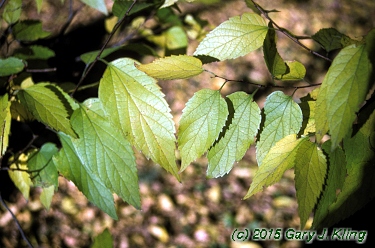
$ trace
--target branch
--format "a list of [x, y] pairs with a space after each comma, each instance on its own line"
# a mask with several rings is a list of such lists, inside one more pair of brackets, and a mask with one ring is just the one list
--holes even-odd
[[90, 65], [91, 66], [87, 67], [86, 66], [87, 70], [85, 69], [83, 74], [81, 78], [73, 92], [71, 94], [72, 98], [77, 91], [79, 87], [82, 83], [83, 81], [96, 63], [100, 58], [101, 55], [105, 49], [111, 39], [120, 26], [121, 26], [129, 15], [130, 12], [133, 8], [137, 1], [138, 0], [133, 0], [133, 2], [129, 7], [125, 14], [116, 24], [105, 42], [95, 59]]
[[253, 0], [251, 0], [257, 9], [261, 12], [263, 16], [267, 19], [277, 28], [276, 30], [284, 34], [285, 35], [297, 44], [314, 55], [326, 60], [330, 62], [332, 62], [333, 61], [329, 58], [316, 52], [309, 48], [298, 40], [303, 39], [310, 39], [310, 37], [306, 36], [299, 36], [295, 35], [286, 29], [282, 27], [281, 27], [270, 18], [268, 14], [269, 11], [268, 11], [264, 9], [258, 4]]
[[28, 247], [32, 248], [33, 247], [32, 245], [25, 235], [23, 231], [21, 226], [16, 217], [9, 207], [7, 205], [3, 199], [1, 195], [1, 191], [0, 193], [0, 202], [4, 207], [12, 216], [12, 217], [14, 220], [17, 226], [18, 230], [19, 230], [24, 241], [27, 243]]

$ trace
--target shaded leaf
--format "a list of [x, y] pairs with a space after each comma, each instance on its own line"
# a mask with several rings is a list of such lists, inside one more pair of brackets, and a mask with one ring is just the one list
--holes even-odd
[[368, 90], [369, 76], [371, 72], [371, 65], [368, 58], [366, 50], [364, 45], [359, 46], [351, 45], [341, 50], [334, 60], [326, 75], [322, 84], [322, 88], [319, 93], [316, 110], [316, 114], [317, 130], [318, 133], [324, 134], [326, 127], [328, 126], [332, 142], [332, 150], [336, 147], [346, 134], [350, 131], [360, 105], [364, 101]]
[[23, 122], [31, 121], [35, 119], [33, 115], [22, 105], [18, 99], [16, 100], [11, 102], [10, 110], [12, 119], [14, 119], [18, 121]]
[[66, 93], [59, 89], [55, 85], [48, 83], [39, 83], [19, 91], [17, 96], [23, 106], [39, 121], [53, 128], [58, 131], [62, 131], [72, 136], [72, 137], [76, 137], [76, 135], [72, 129], [69, 120], [69, 118], [73, 110], [72, 106], [67, 99], [70, 98]]
[[207, 55], [221, 60], [232, 59], [248, 54], [248, 53], [257, 49], [262, 46], [268, 30], [267, 24], [263, 18], [257, 14], [253, 13], [246, 13], [241, 16], [236, 16], [229, 19], [229, 20], [222, 23], [208, 34], [198, 46], [193, 55]]
[[44, 38], [48, 37], [50, 34], [50, 32], [47, 32], [42, 29], [42, 24], [40, 21], [34, 20], [28, 20], [20, 22], [19, 22], [14, 25], [13, 29], [13, 33], [15, 37], [17, 40], [26, 41], [33, 41]]
[[43, 205], [47, 210], [47, 212], [50, 208], [50, 207], [52, 200], [53, 194], [54, 196], [55, 187], [54, 185], [50, 185], [52, 186], [42, 188], [42, 191], [40, 195], [40, 200]]
[[358, 41], [353, 40], [349, 37], [341, 33], [334, 28], [323, 28], [325, 29], [320, 29], [317, 33], [312, 36], [312, 39], [319, 43], [327, 52], [329, 52], [336, 49], [340, 49], [346, 46], [357, 43]]
[[44, 0], [35, 0], [37, 6], [37, 10], [39, 14], [40, 13], [43, 1]]
[[[86, 65], [90, 64], [95, 60], [98, 55], [100, 51], [101, 50], [97, 50], [97, 51], [88, 52], [81, 55], [80, 54], [80, 58]], [[104, 49], [100, 56], [100, 58], [104, 58], [109, 55], [116, 51], [117, 51], [123, 47], [121, 46], [116, 46], [118, 47], [113, 47]]]
[[8, 94], [4, 94], [6, 95], [0, 96], [0, 157], [2, 157], [6, 151], [8, 147], [10, 130], [11, 122], [10, 103], [8, 100]]
[[264, 128], [260, 135], [260, 139], [257, 143], [257, 161], [259, 166], [262, 166], [262, 161], [266, 155], [269, 151], [271, 147], [275, 145], [277, 141], [290, 134], [297, 134], [300, 130], [303, 119], [302, 111], [297, 103], [295, 103], [292, 97], [286, 95], [280, 91], [275, 91], [268, 96], [265, 103], [264, 109], [266, 117], [265, 118]]
[[8, 1], [8, 3], [6, 5], [2, 14], [2, 18], [9, 24], [11, 24], [16, 23], [19, 19], [21, 14], [22, 8], [22, 0], [11, 0], [13, 1]]
[[110, 116], [111, 120], [116, 126], [120, 127], [123, 133], [133, 145], [147, 156], [171, 173], [178, 179], [180, 178], [175, 158], [175, 131], [174, 122], [167, 103], [155, 80], [137, 69], [134, 65], [135, 61], [130, 59], [117, 59], [109, 64], [101, 80], [99, 88], [99, 97], [103, 104], [106, 111]]
[[45, 60], [55, 56], [55, 52], [52, 50], [46, 47], [37, 45], [31, 45], [33, 46], [29, 46], [29, 47], [16, 50], [14, 56], [18, 58], [26, 60], [33, 59], [41, 59]]
[[24, 69], [25, 65], [22, 60], [14, 57], [10, 57], [5, 59], [0, 59], [0, 76], [6, 76], [19, 73], [20, 72]]
[[184, 79], [192, 77], [198, 75], [203, 72], [202, 63], [199, 59], [191, 56], [183, 55], [176, 56], [172, 55], [173, 56], [158, 59], [149, 64], [142, 65], [142, 64], [135, 66], [140, 70], [144, 72], [148, 75], [155, 78], [160, 79], [170, 80], [175, 79]]
[[248, 7], [257, 14], [259, 14], [260, 16], [261, 13], [258, 9], [254, 4], [252, 0], [245, 0], [245, 2], [247, 6]]
[[[8, 171], [9, 177], [10, 177], [14, 184], [21, 192], [25, 199], [28, 200], [29, 198], [30, 187], [34, 185], [33, 184], [30, 178], [29, 173], [25, 171], [28, 170], [27, 163], [28, 158], [30, 154], [30, 153], [24, 154], [26, 153], [22, 153], [18, 158], [18, 160], [16, 163], [12, 163], [9, 168], [12, 169]], [[20, 170], [13, 170], [14, 169], [22, 169]]]
[[108, 229], [107, 227], [102, 233], [95, 237], [94, 242], [91, 247], [92, 248], [108, 248], [113, 247], [113, 242], [111, 234]]
[[221, 96], [218, 90], [202, 89], [195, 93], [193, 97], [186, 103], [186, 106], [183, 110], [179, 124], [178, 135], [178, 147], [180, 151], [181, 159], [181, 172], [194, 160], [202, 155], [214, 142], [218, 137], [225, 124], [228, 114], [228, 108], [226, 102]]
[[306, 70], [303, 64], [297, 61], [286, 61], [287, 70], [286, 73], [279, 75], [275, 75], [275, 78], [278, 79], [285, 81], [301, 80], [305, 77], [306, 71]]
[[209, 150], [207, 157], [208, 157], [208, 162], [207, 177], [219, 177], [229, 172], [232, 168], [234, 162], [242, 159], [249, 147], [253, 142], [258, 131], [261, 119], [260, 110], [256, 102], [254, 102], [252, 94], [251, 96], [243, 92], [237, 92], [228, 96], [229, 100], [233, 103], [234, 112], [234, 116], [230, 125], [223, 138]]
[[[122, 18], [126, 13], [129, 9], [133, 2], [132, 0], [128, 1], [114, 1], [114, 3], [112, 9], [113, 14], [119, 18]], [[150, 7], [154, 6], [159, 3], [157, 3], [137, 2], [134, 6], [129, 13], [129, 15], [131, 15], [139, 12]]]
[[302, 102], [300, 103], [300, 107], [302, 111], [303, 115], [303, 121], [302, 125], [303, 135], [309, 136], [309, 133], [315, 133], [316, 129], [315, 124], [315, 111], [316, 101], [307, 101], [302, 98]]
[[94, 173], [88, 164], [82, 162], [74, 146], [70, 137], [60, 131], [59, 136], [62, 148], [53, 158], [54, 163], [62, 175], [69, 180], [71, 180], [86, 197], [94, 204], [114, 219], [117, 219], [116, 211], [113, 198], [112, 193], [105, 185], [101, 179]]
[[298, 206], [298, 211], [300, 219], [300, 225], [301, 231], [305, 226], [307, 221], [315, 205], [322, 190], [323, 184], [325, 179], [327, 168], [327, 164], [326, 159], [322, 151], [318, 148], [316, 144], [311, 142], [306, 139], [306, 140], [299, 145], [297, 153], [299, 154], [295, 159], [295, 177], [296, 191]]
[[307, 142], [307, 139], [296, 139], [296, 134], [292, 134], [286, 136], [279, 141], [271, 148], [265, 157], [262, 166], [259, 166], [255, 174], [249, 190], [244, 198], [246, 199], [255, 194], [259, 192], [265, 187], [269, 186], [279, 181], [286, 170], [290, 169], [294, 167], [294, 161], [296, 157], [299, 147], [303, 142]]
[[99, 11], [106, 15], [108, 14], [108, 13], [105, 2], [104, 0], [81, 0], [82, 2]]

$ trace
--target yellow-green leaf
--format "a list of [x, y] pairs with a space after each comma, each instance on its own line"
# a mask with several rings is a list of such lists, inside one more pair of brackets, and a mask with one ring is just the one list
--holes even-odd
[[286, 71], [284, 74], [274, 75], [276, 79], [279, 79], [284, 81], [288, 81], [301, 80], [305, 77], [306, 71], [306, 70], [303, 64], [297, 61], [286, 61], [287, 70]]
[[179, 123], [178, 136], [178, 145], [181, 156], [181, 172], [194, 160], [203, 154], [214, 142], [218, 137], [225, 124], [228, 114], [228, 108], [226, 102], [221, 96], [218, 90], [202, 89], [194, 94], [194, 95], [187, 103], [184, 109]]
[[50, 207], [52, 200], [53, 194], [54, 196], [55, 187], [54, 185], [50, 185], [52, 186], [42, 188], [42, 191], [40, 195], [40, 200], [43, 205], [47, 210], [48, 211]]
[[[3, 12], [2, 14], [2, 18], [9, 24], [11, 24], [16, 23], [19, 19], [21, 14], [22, 8], [22, 0], [12, 0], [7, 2]], [[4, 2], [1, 3], [4, 4]]]
[[241, 16], [236, 16], [229, 19], [229, 20], [222, 23], [208, 34], [198, 46], [194, 54], [195, 55], [207, 55], [221, 60], [232, 59], [242, 56], [261, 47], [266, 36], [268, 29], [267, 23], [260, 15], [253, 13], [245, 13]]
[[11, 122], [10, 103], [8, 100], [8, 94], [4, 94], [6, 95], [0, 96], [0, 147], [0, 158], [6, 151], [8, 146], [10, 130]]
[[191, 56], [183, 55], [176, 56], [172, 55], [173, 56], [158, 59], [149, 64], [142, 65], [137, 65], [138, 69], [144, 72], [148, 75], [155, 78], [160, 79], [170, 80], [175, 79], [184, 79], [192, 77], [198, 75], [203, 72], [202, 63], [199, 59]]
[[[17, 165], [16, 163], [12, 163], [10, 167], [11, 170], [8, 170], [9, 175], [11, 179], [15, 185], [21, 192], [25, 199], [28, 200], [29, 196], [30, 188], [33, 184], [30, 178], [29, 173], [24, 170], [28, 170], [27, 163], [27, 159], [28, 161], [29, 154], [26, 154], [22, 153], [18, 158]], [[16, 170], [19, 169], [21, 170]]]
[[106, 111], [110, 116], [112, 123], [122, 131], [122, 132], [135, 147], [171, 173], [178, 179], [180, 178], [175, 158], [175, 128], [170, 109], [160, 89], [155, 80], [143, 72], [138, 70], [134, 65], [135, 61], [131, 59], [124, 58], [113, 61], [108, 66], [101, 80], [99, 88], [99, 97], [103, 104]]
[[113, 248], [113, 242], [111, 234], [108, 229], [107, 227], [102, 233], [95, 237], [94, 242], [91, 247], [92, 248]]

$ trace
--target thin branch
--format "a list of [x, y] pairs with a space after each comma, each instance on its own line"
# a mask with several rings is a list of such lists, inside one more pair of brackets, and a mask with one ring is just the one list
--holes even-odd
[[26, 72], [35, 73], [44, 73], [53, 72], [57, 70], [57, 68], [47, 68], [43, 69], [26, 69]]
[[71, 94], [72, 97], [76, 92], [83, 81], [96, 63], [100, 58], [101, 55], [105, 49], [111, 39], [120, 26], [124, 23], [130, 12], [133, 8], [137, 1], [138, 0], [133, 0], [133, 2], [129, 7], [124, 16], [117, 22], [112, 31], [105, 42], [95, 59], [90, 65], [84, 72], [79, 81], [75, 89]]
[[298, 36], [293, 34], [285, 28], [281, 27], [270, 18], [268, 14], [268, 11], [265, 10], [258, 4], [253, 0], [252, 1], [253, 3], [256, 7], [263, 15], [266, 19], [267, 19], [277, 28], [276, 30], [284, 34], [285, 35], [297, 44], [314, 55], [326, 60], [330, 62], [332, 62], [333, 61], [329, 58], [316, 52], [309, 48], [298, 40], [303, 39], [310, 39], [310, 37], [306, 36]]
[[12, 216], [13, 220], [14, 220], [21, 235], [24, 241], [27, 243], [28, 247], [32, 248], [33, 247], [32, 245], [25, 235], [21, 226], [16, 217], [9, 207], [7, 205], [3, 199], [0, 191], [0, 202], [4, 207]]

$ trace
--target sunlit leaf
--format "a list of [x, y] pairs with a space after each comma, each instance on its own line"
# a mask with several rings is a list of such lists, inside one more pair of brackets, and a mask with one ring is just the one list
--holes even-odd
[[52, 200], [53, 194], [54, 196], [55, 187], [54, 185], [50, 185], [52, 186], [42, 188], [42, 191], [40, 195], [40, 200], [43, 205], [47, 210], [47, 212], [50, 208], [50, 207]]
[[144, 72], [148, 75], [155, 78], [168, 80], [177, 79], [184, 79], [192, 77], [198, 75], [203, 72], [202, 63], [199, 59], [191, 56], [183, 55], [176, 56], [172, 55], [173, 56], [158, 59], [149, 64], [139, 65], [136, 67], [140, 70]]
[[9, 168], [8, 173], [15, 186], [19, 189], [26, 200], [30, 199], [29, 198], [30, 187], [34, 185], [33, 184], [27, 171], [28, 170], [27, 163], [28, 158], [30, 154], [28, 152], [27, 154], [23, 153], [18, 157], [17, 165], [16, 163], [12, 163]]
[[11, 122], [10, 103], [8, 100], [8, 94], [4, 94], [6, 95], [0, 96], [0, 158], [5, 153], [8, 147], [10, 130]]
[[117, 59], [109, 64], [101, 80], [99, 88], [99, 96], [114, 125], [120, 127], [123, 133], [135, 147], [171, 173], [178, 179], [180, 178], [175, 158], [175, 145], [176, 139], [174, 134], [175, 130], [174, 122], [167, 103], [155, 80], [143, 72], [139, 71], [134, 65], [135, 61], [130, 59]]
[[10, 57], [5, 59], [0, 59], [0, 76], [6, 76], [19, 73], [20, 72], [24, 69], [25, 65], [22, 60], [14, 57]]
[[26, 41], [36, 41], [36, 40], [48, 37], [50, 34], [50, 32], [44, 31], [42, 28], [42, 24], [40, 21], [32, 20], [28, 20], [20, 22], [19, 22], [14, 25], [13, 29], [13, 33], [15, 37], [17, 40]]
[[228, 108], [226, 102], [221, 96], [218, 90], [202, 89], [194, 94], [194, 95], [187, 103], [184, 109], [179, 123], [178, 136], [178, 145], [181, 157], [181, 172], [194, 160], [202, 155], [214, 142], [218, 137], [225, 124], [228, 114]]
[[33, 114], [36, 119], [53, 128], [58, 131], [62, 131], [72, 136], [72, 137], [76, 137], [75, 133], [72, 129], [69, 120], [69, 118], [73, 110], [72, 106], [67, 99], [70, 98], [66, 93], [59, 89], [55, 85], [48, 83], [39, 83], [18, 92], [17, 96], [20, 101], [29, 112]]
[[286, 95], [282, 91], [277, 91], [272, 93], [267, 97], [264, 108], [265, 114], [265, 119], [264, 128], [260, 135], [260, 139], [257, 143], [257, 161], [259, 166], [262, 166], [262, 161], [273, 145], [282, 138], [290, 134], [297, 134], [300, 130], [303, 119], [302, 111], [297, 103], [291, 97]]
[[326, 75], [322, 84], [322, 88], [319, 93], [316, 110], [316, 114], [317, 130], [318, 133], [324, 133], [327, 121], [332, 143], [332, 149], [334, 149], [349, 131], [356, 117], [356, 113], [364, 100], [368, 90], [369, 76], [371, 72], [371, 65], [364, 45], [359, 46], [351, 45], [341, 50], [334, 60]]
[[106, 15], [108, 14], [107, 8], [106, 7], [105, 0], [80, 0], [84, 3], [95, 9], [96, 9]]
[[[11, 24], [16, 23], [19, 19], [21, 14], [22, 8], [22, 0], [11, 0], [6, 3], [4, 10], [2, 14], [2, 18], [9, 24]], [[2, 4], [4, 3], [3, 1]]]
[[307, 142], [307, 139], [296, 139], [296, 134], [292, 134], [286, 136], [276, 143], [270, 150], [264, 159], [262, 166], [259, 166], [255, 174], [249, 190], [244, 198], [244, 199], [248, 198], [254, 194], [261, 191], [265, 187], [269, 186], [279, 181], [286, 170], [293, 168], [298, 149], [301, 143]]
[[107, 227], [104, 231], [97, 236], [95, 237], [94, 242], [91, 247], [92, 248], [109, 248], [113, 247], [113, 242], [111, 234], [108, 229]]
[[278, 79], [285, 81], [301, 80], [305, 77], [306, 71], [306, 70], [303, 64], [297, 61], [286, 61], [287, 69], [286, 73], [279, 75], [275, 75], [275, 78]]
[[310, 215], [315, 205], [322, 190], [323, 185], [327, 169], [327, 164], [326, 159], [322, 151], [318, 148], [316, 144], [311, 142], [306, 139], [306, 141], [301, 143], [297, 150], [298, 155], [295, 159], [295, 177], [296, 191], [298, 206], [298, 211], [300, 219], [300, 228], [304, 229], [306, 222]]
[[228, 96], [228, 97], [233, 105], [234, 115], [231, 123], [223, 138], [209, 150], [207, 157], [208, 157], [208, 162], [207, 177], [219, 177], [229, 172], [232, 168], [234, 162], [242, 159], [249, 147], [253, 142], [258, 131], [261, 119], [260, 110], [256, 102], [253, 101], [253, 96], [242, 92], [237, 92]]
[[245, 55], [261, 47], [266, 36], [268, 29], [267, 24], [263, 18], [257, 14], [253, 13], [246, 13], [241, 16], [236, 16], [229, 19], [229, 20], [222, 23], [208, 34], [199, 45], [193, 55], [207, 55], [221, 60], [232, 59]]

